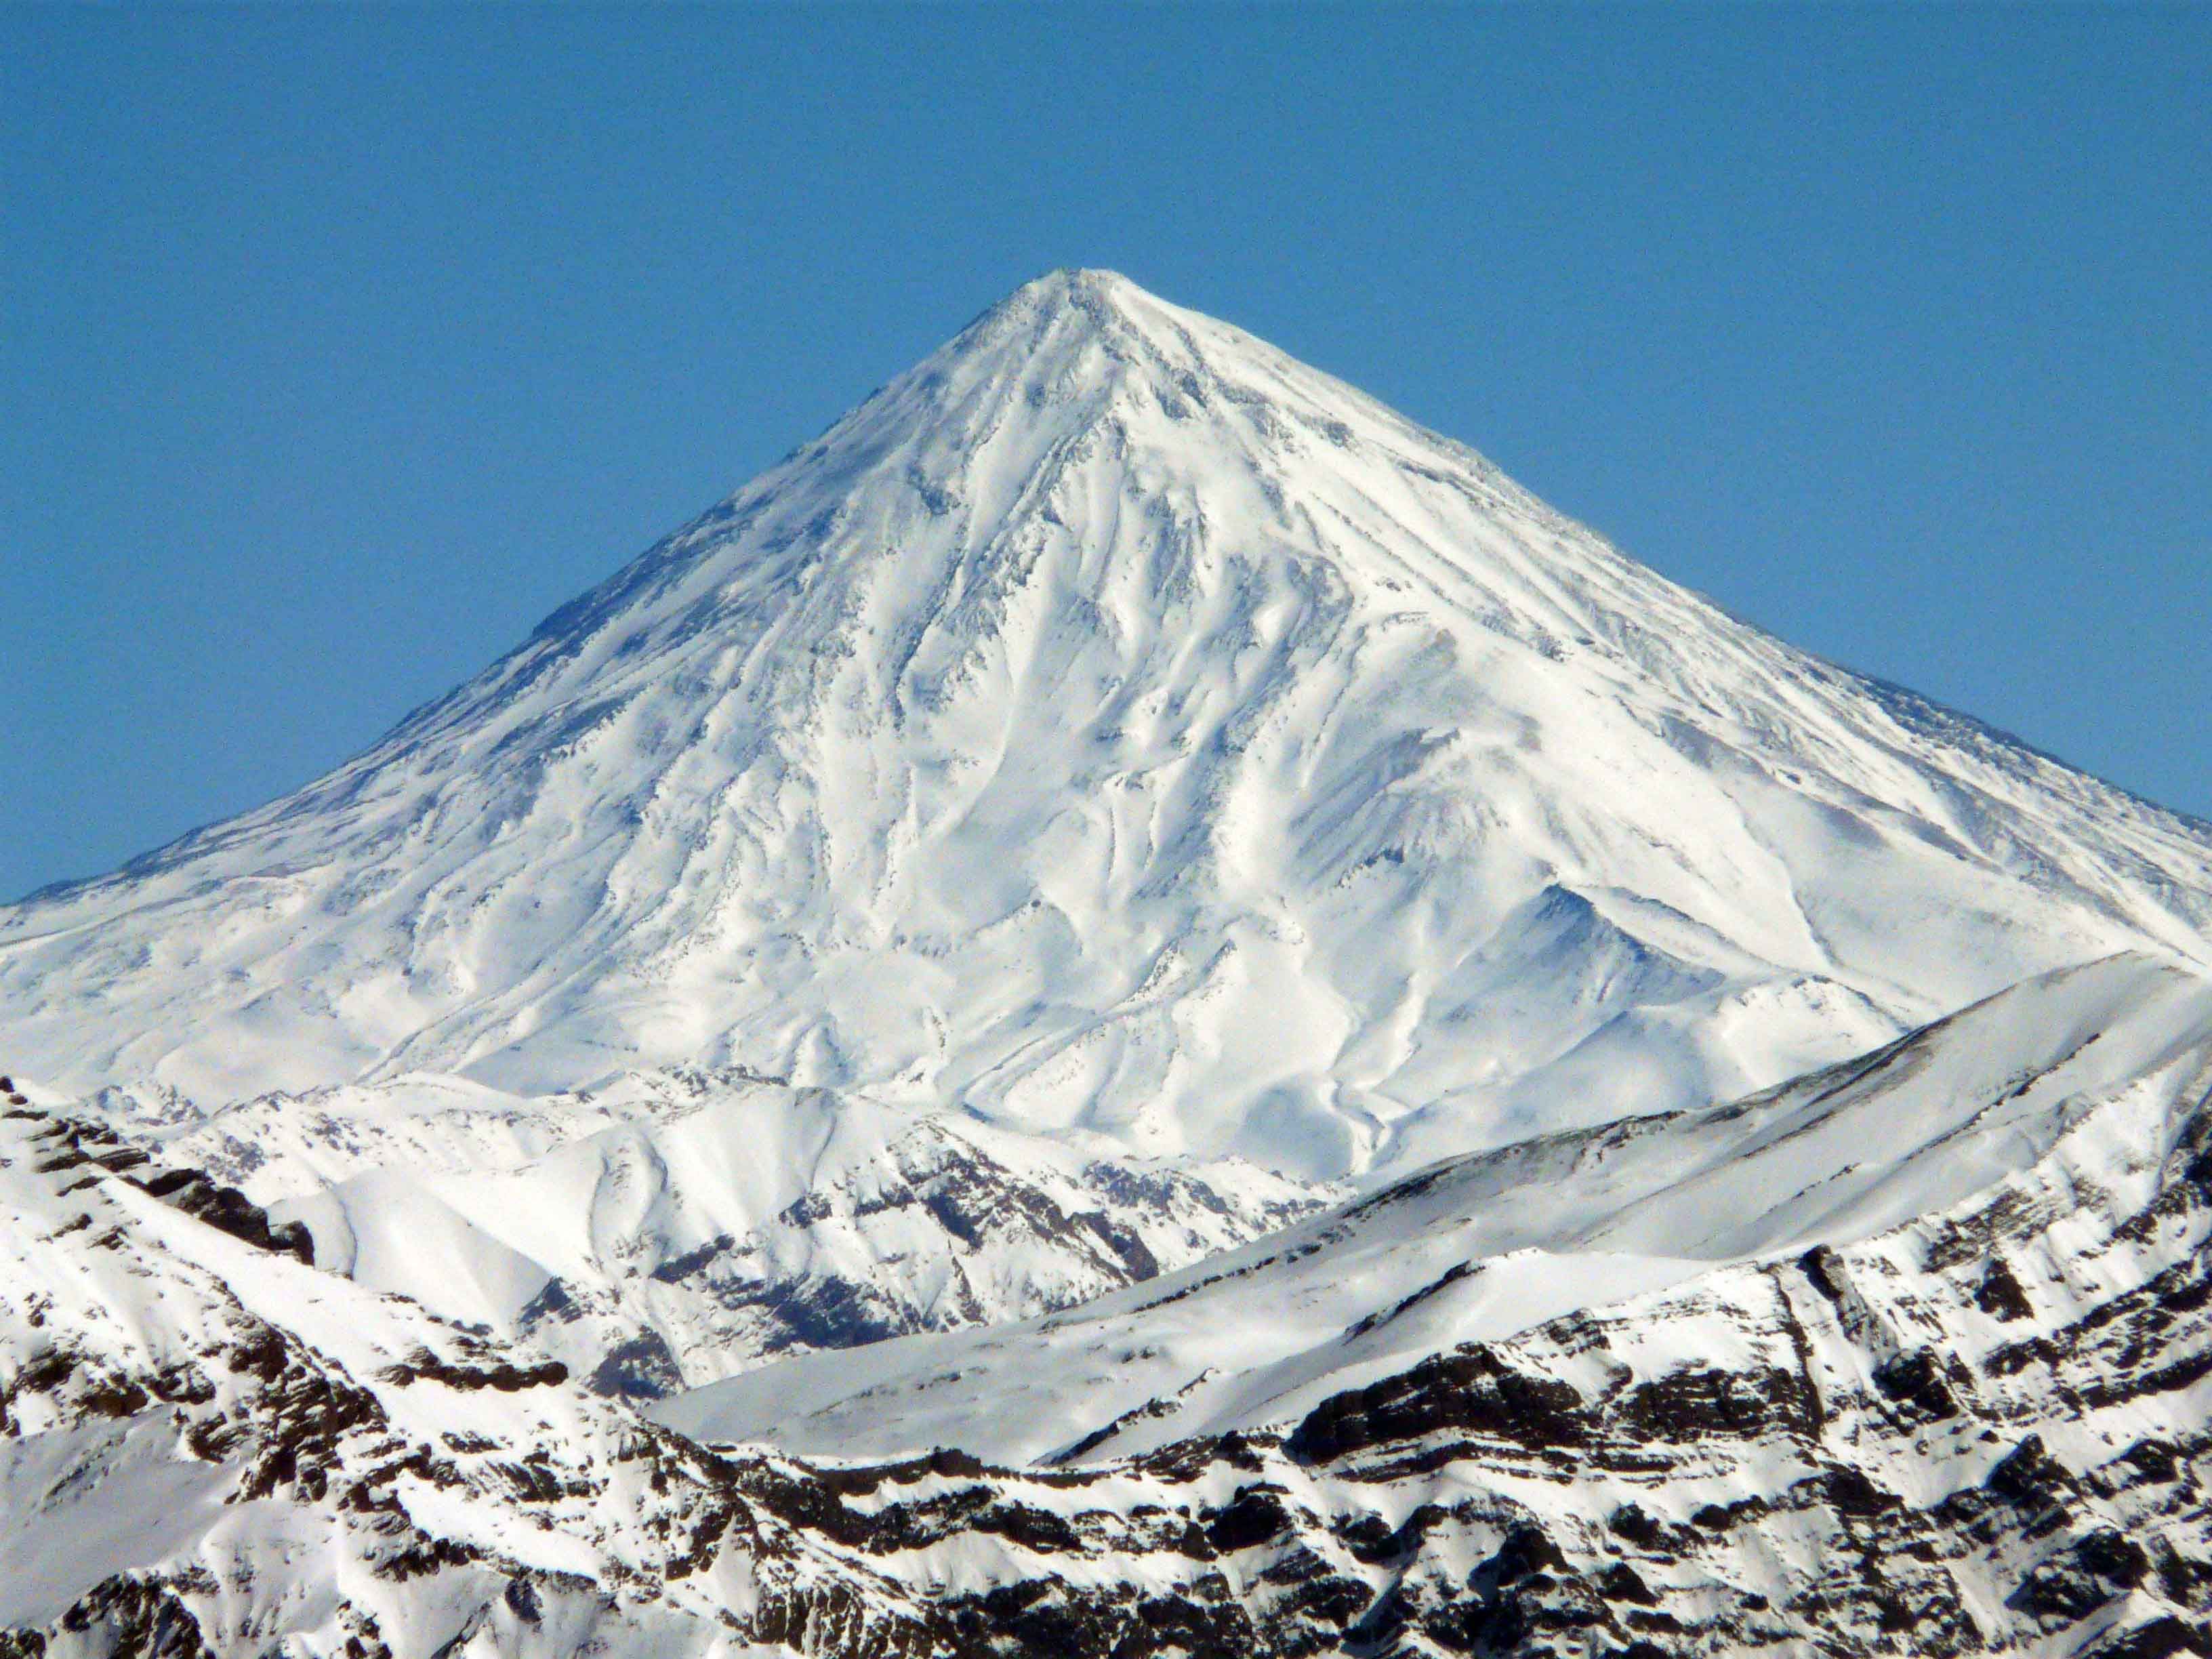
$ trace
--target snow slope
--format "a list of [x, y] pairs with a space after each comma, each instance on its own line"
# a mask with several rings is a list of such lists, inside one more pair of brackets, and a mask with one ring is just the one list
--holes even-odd
[[[703, 1447], [583, 1389], [562, 1367], [294, 1260], [254, 1212], [183, 1213], [179, 1183], [104, 1129], [12, 1101], [0, 1113], [0, 1651], [15, 1659], [293, 1654], [301, 1659], [552, 1659], [580, 1653], [695, 1659], [797, 1654], [823, 1659], [1305, 1659], [1653, 1658], [1698, 1654], [2161, 1659], [2212, 1648], [2212, 992], [2171, 963], [2126, 957], [2028, 985], [1879, 1052], [1732, 1108], [1547, 1139], [1423, 1170], [1172, 1305], [1210, 1300], [1227, 1352], [1251, 1344], [1253, 1298], [1311, 1315], [1320, 1286], [1299, 1264], [1327, 1258], [1377, 1291], [1389, 1255], [1451, 1231], [1508, 1253], [1418, 1288], [1343, 1334], [1355, 1359], [1255, 1400], [1271, 1426], [1197, 1433], [1136, 1455], [1083, 1449], [1070, 1467], [1000, 1467], [951, 1449], [886, 1465]], [[1657, 1242], [1705, 1256], [1705, 1270], [1657, 1289], [1593, 1283], [1610, 1304], [1500, 1317], [1488, 1279], [1542, 1251], [1648, 1255]], [[980, 1384], [1010, 1410], [1033, 1404], [991, 1365]]]
[[955, 1118], [890, 1108], [744, 1073], [683, 1070], [625, 1073], [586, 1091], [532, 1099], [436, 1075], [260, 1097], [209, 1112], [163, 1091], [105, 1091], [85, 1108], [160, 1161], [198, 1168], [310, 1232], [320, 1266], [559, 1358], [604, 1391], [644, 1396], [720, 1376], [772, 1354], [847, 1346], [922, 1329], [1016, 1319], [1066, 1306], [1255, 1238], [1310, 1213], [1332, 1195], [1235, 1160], [1149, 1164]]
[[[771, 1634], [822, 1597], [848, 1601], [866, 1589], [880, 1617], [913, 1616], [902, 1592], [747, 1503], [688, 1448], [569, 1383], [560, 1367], [510, 1355], [399, 1298], [381, 1296], [205, 1225], [124, 1178], [145, 1170], [134, 1153], [65, 1121], [19, 1107], [0, 1115], [0, 1652], [35, 1656], [289, 1652], [367, 1659], [457, 1652], [656, 1655], [789, 1651]], [[714, 1556], [698, 1533], [738, 1521], [748, 1547]]]
[[769, 1085], [714, 1094], [679, 1116], [633, 1121], [512, 1169], [384, 1166], [271, 1210], [307, 1225], [320, 1262], [361, 1282], [533, 1343], [608, 1391], [646, 1396], [718, 1377], [768, 1355], [855, 1346], [923, 1329], [997, 1323], [1071, 1305], [1270, 1232], [1319, 1206], [1317, 1196], [1249, 1165], [1163, 1168], [1076, 1157], [1057, 1143]]
[[209, 1108], [270, 1091], [444, 1077], [524, 1096], [574, 1091], [632, 1067], [735, 1067], [1142, 1156], [1231, 1154], [1320, 1179], [1742, 1092], [1858, 1050], [2030, 974], [2131, 948], [2208, 959], [2212, 835], [1910, 696], [1803, 656], [1636, 565], [1449, 442], [1226, 325], [1170, 306], [1113, 274], [1075, 270], [1032, 283], [782, 463], [553, 617], [525, 645], [326, 778], [104, 877], [0, 911], [0, 1025], [17, 1065], [70, 1093], [149, 1078]]
[[[771, 1442], [791, 1451], [877, 1458], [951, 1444], [1001, 1462], [1129, 1456], [1188, 1437], [1292, 1424], [1322, 1400], [1465, 1343], [1505, 1340], [1571, 1312], [1617, 1304], [1620, 1322], [1656, 1323], [1686, 1298], [1727, 1299], [1771, 1261], [1908, 1233], [1957, 1262], [1983, 1263], [1996, 1217], [2016, 1232], [2057, 1221], [2108, 1230], [2148, 1205], [2185, 1117], [2212, 1098], [2212, 981], [2166, 959], [2130, 954], [2032, 981], [1863, 1057], [1736, 1103], [1574, 1132], [1443, 1162], [1263, 1241], [1070, 1312], [1015, 1326], [885, 1343], [827, 1362], [795, 1361], [690, 1392], [657, 1408], [670, 1424], [713, 1439]], [[2096, 1270], [2053, 1252], [2036, 1263], [2061, 1310], [2091, 1301]]]

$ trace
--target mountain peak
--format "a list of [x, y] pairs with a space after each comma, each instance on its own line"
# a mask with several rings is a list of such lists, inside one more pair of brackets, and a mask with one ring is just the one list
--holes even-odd
[[623, 1066], [726, 1065], [1156, 1153], [1229, 1151], [1323, 1176], [1567, 1122], [1698, 1102], [1768, 1083], [2041, 969], [2143, 944], [2212, 957], [2212, 843], [2203, 831], [1733, 622], [1520, 490], [1469, 451], [1227, 324], [1167, 304], [1115, 272], [1065, 269], [1029, 283], [822, 435], [558, 614], [520, 648], [325, 780], [104, 879], [0, 914], [0, 1014], [19, 1066], [64, 1085], [150, 1074], [211, 1099], [422, 1070], [526, 1090], [573, 1088]]
[[1164, 302], [1117, 271], [1097, 268], [1062, 267], [1046, 272], [1014, 290], [914, 371], [926, 379], [953, 361], [982, 364], [1002, 374], [1013, 370], [1022, 379], [1032, 362], [1051, 378], [1088, 373], [1118, 379], [1139, 368], [1170, 375], [1189, 369], [1199, 353], [1198, 334], [1223, 325]]
[[1141, 328], [1147, 313], [1156, 315], [1172, 308], [1121, 273], [1103, 268], [1060, 267], [1049, 270], [1016, 289], [985, 315], [1027, 319], [1067, 316], [1102, 327]]
[[1028, 302], [1041, 305], [1092, 302], [1122, 303], [1133, 297], [1160, 302], [1127, 276], [1104, 267], [1061, 266], [1047, 271], [1015, 289], [1004, 303]]

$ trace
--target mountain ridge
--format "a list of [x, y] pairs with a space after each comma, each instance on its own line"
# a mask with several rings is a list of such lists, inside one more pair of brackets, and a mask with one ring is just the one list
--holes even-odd
[[[1632, 1659], [1762, 1651], [2160, 1659], [2212, 1648], [2212, 1540], [2203, 1502], [2212, 1310], [2212, 980], [2150, 957], [2123, 956], [2020, 988], [1851, 1064], [1708, 1114], [1737, 1145], [1677, 1121], [1568, 1133], [1414, 1174], [1264, 1253], [1370, 1305], [1342, 1341], [1374, 1344], [1364, 1365], [1255, 1399], [1259, 1425], [1173, 1435], [1173, 1412], [1124, 1411], [1097, 1435], [1011, 1464], [954, 1444], [889, 1460], [701, 1443], [580, 1388], [567, 1369], [416, 1304], [317, 1272], [260, 1227], [212, 1227], [113, 1134], [66, 1114], [15, 1103], [0, 1121], [0, 1650], [16, 1659], [260, 1652], [273, 1641], [331, 1659], [802, 1653], [820, 1659], [1164, 1657]], [[1670, 1286], [1613, 1283], [1578, 1304], [1482, 1318], [1528, 1269], [1523, 1231], [1607, 1233], [1698, 1165], [1765, 1158], [1848, 1178], [1808, 1137], [1905, 1108], [1917, 1140], [1891, 1149], [1906, 1175], [1932, 1155], [1954, 1167], [1928, 1206], [1869, 1214], [1798, 1255], [1804, 1218]], [[1362, 1228], [1450, 1262], [1453, 1226], [1517, 1247], [1456, 1272], [1401, 1260], [1395, 1285], [1360, 1269]], [[1224, 1261], [1206, 1285], [1155, 1286], [1154, 1307], [1274, 1291]], [[1737, 1217], [1790, 1209], [1787, 1175], [1728, 1188]], [[1121, 1335], [1101, 1358], [1126, 1369], [1156, 1360]], [[1730, 1223], [1688, 1190], [1676, 1206], [1700, 1226]], [[1217, 1316], [1216, 1358], [1250, 1363]], [[1109, 1325], [1129, 1310], [1094, 1305], [1069, 1324]], [[939, 1426], [927, 1412], [905, 1419], [917, 1444]]]
[[[1971, 1266], [2012, 1234], [2031, 1238], [2062, 1217], [2113, 1233], [2155, 1194], [2142, 1184], [2163, 1166], [2212, 1086], [2212, 978], [2170, 957], [2124, 952], [2012, 987], [1864, 1054], [1738, 1101], [1570, 1131], [1415, 1169], [1263, 1238], [1070, 1310], [975, 1330], [918, 1336], [829, 1360], [810, 1359], [693, 1389], [657, 1409], [675, 1426], [714, 1440], [766, 1440], [805, 1455], [886, 1456], [939, 1441], [1016, 1465], [1133, 1417], [1131, 1431], [1097, 1440], [1089, 1455], [1102, 1460], [1150, 1454], [1176, 1437], [1276, 1428], [1328, 1395], [1386, 1376], [1443, 1342], [1502, 1340], [1598, 1307], [1679, 1304], [1711, 1279], [1822, 1250], [1869, 1250], [1905, 1234], [1960, 1236], [1943, 1267]], [[2017, 1196], [2081, 1186], [2079, 1204]], [[963, 1380], [957, 1395], [933, 1393], [929, 1381], [951, 1372]]]

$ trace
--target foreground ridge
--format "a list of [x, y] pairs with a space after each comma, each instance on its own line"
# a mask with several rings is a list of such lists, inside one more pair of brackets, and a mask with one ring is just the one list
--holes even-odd
[[[1358, 1380], [1256, 1407], [1252, 1426], [1190, 1434], [1117, 1458], [1110, 1436], [1020, 1465], [946, 1450], [858, 1463], [699, 1443], [586, 1391], [564, 1370], [314, 1270], [233, 1206], [227, 1231], [154, 1195], [183, 1191], [99, 1125], [16, 1102], [0, 1131], [0, 1651], [16, 1656], [289, 1650], [315, 1654], [797, 1652], [814, 1655], [1607, 1656], [1754, 1652], [2164, 1656], [2212, 1649], [2212, 1527], [2201, 1498], [2212, 1329], [2212, 985], [2156, 960], [2120, 958], [2014, 992], [1855, 1062], [1711, 1115], [1739, 1133], [1729, 1213], [1708, 1215], [1714, 1238], [1757, 1218], [1766, 1162], [1820, 1158], [1823, 1137], [1953, 1103], [1889, 1172], [1796, 1213], [1837, 1241], [1805, 1248], [1783, 1232], [1656, 1289], [1459, 1342], [1432, 1323], [1411, 1363], [1376, 1348]], [[1714, 1190], [1677, 1159], [1672, 1121], [1540, 1143], [1439, 1167], [1309, 1224], [1348, 1263], [1364, 1227], [1428, 1237], [1489, 1186], [1508, 1201], [1540, 1168], [1568, 1207], [1593, 1180], [1610, 1184], [1622, 1207], [1584, 1232], [1629, 1250], [1671, 1193]], [[1526, 1270], [1512, 1249], [1409, 1297], [1382, 1284], [1367, 1330], [1443, 1317], [1468, 1286]], [[1929, 1199], [1925, 1212], [1886, 1223], [1884, 1205], [1908, 1189]]]

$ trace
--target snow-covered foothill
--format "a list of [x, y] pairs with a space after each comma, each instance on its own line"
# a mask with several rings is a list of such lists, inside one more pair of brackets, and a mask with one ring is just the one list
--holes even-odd
[[[1064, 1314], [1010, 1326], [888, 1342], [830, 1361], [788, 1363], [685, 1394], [657, 1408], [672, 1425], [717, 1440], [771, 1442], [789, 1451], [884, 1458], [942, 1443], [1015, 1463], [1084, 1447], [1092, 1458], [1125, 1457], [1190, 1437], [1292, 1423], [1322, 1398], [1465, 1343], [1498, 1340], [1582, 1310], [1621, 1304], [1620, 1320], [1644, 1318], [1733, 1271], [1911, 1231], [1931, 1236], [1996, 1210], [2023, 1227], [2042, 1218], [2112, 1226], [2148, 1203], [2183, 1119], [2212, 1092], [2212, 981], [2169, 958], [2129, 954], [2033, 980], [1868, 1054], [1741, 1102], [1571, 1132], [1435, 1164], [1267, 1239]], [[1960, 1248], [1978, 1262], [1987, 1242], [1970, 1237]]]

